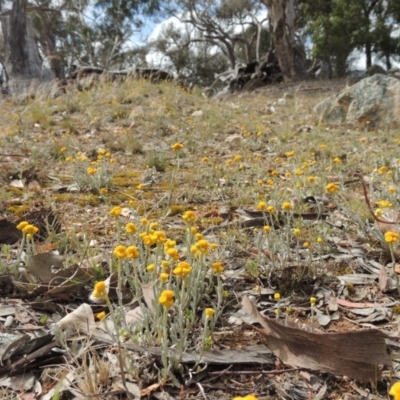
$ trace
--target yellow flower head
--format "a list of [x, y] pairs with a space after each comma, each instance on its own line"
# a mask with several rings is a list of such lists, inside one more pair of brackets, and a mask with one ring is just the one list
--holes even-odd
[[167, 248], [166, 254], [170, 257], [175, 260], [177, 260], [181, 257], [180, 256], [177, 249], [175, 248], [169, 248], [168, 250]]
[[120, 216], [122, 212], [122, 208], [120, 206], [116, 206], [114, 207], [110, 210], [109, 215], [116, 216], [116, 217]]
[[187, 211], [186, 211], [182, 217], [185, 222], [189, 224], [193, 224], [196, 221], [197, 217], [194, 211], [189, 211], [191, 210]]
[[393, 205], [390, 201], [384, 200], [379, 200], [381, 201], [377, 201], [377, 203], [380, 207], [385, 208], [389, 208], [393, 206]]
[[279, 299], [280, 301], [281, 297], [280, 292], [279, 294], [278, 292], [274, 294], [274, 299], [278, 301]]
[[22, 230], [23, 233], [27, 235], [33, 235], [37, 233], [39, 229], [35, 226], [30, 224], [26, 224]]
[[177, 266], [173, 271], [174, 274], [182, 279], [186, 278], [190, 273], [192, 269], [191, 265], [188, 262], [184, 261], [179, 263], [178, 264]]
[[164, 243], [164, 251], [168, 251], [167, 250], [175, 247], [176, 245], [176, 241], [169, 239]]
[[298, 228], [294, 228], [293, 230], [293, 234], [296, 236], [300, 235], [301, 231], [302, 230]]
[[315, 306], [317, 302], [317, 298], [313, 296], [313, 297], [310, 298], [310, 302], [311, 306]]
[[293, 207], [291, 203], [289, 202], [284, 202], [282, 205], [282, 210], [289, 211], [293, 209]]
[[107, 285], [105, 281], [100, 281], [95, 284], [94, 289], [91, 296], [97, 299], [106, 297], [108, 290]]
[[149, 264], [146, 268], [148, 272], [153, 272], [155, 269], [155, 264]]
[[328, 183], [330, 184], [326, 185], [325, 190], [329, 193], [335, 193], [339, 188], [339, 186], [337, 184], [333, 183]]
[[101, 320], [105, 319], [106, 315], [105, 311], [102, 311], [102, 312], [95, 314], [95, 316], [98, 320], [102, 321]]
[[317, 243], [322, 244], [323, 242], [323, 238], [319, 237], [317, 239]]
[[163, 273], [160, 273], [160, 279], [162, 283], [163, 281], [163, 283], [167, 281], [169, 278], [169, 274], [165, 272], [161, 272]]
[[247, 395], [243, 397], [236, 397], [232, 399], [234, 400], [258, 400], [258, 399], [254, 394], [250, 394], [248, 395]]
[[144, 245], [149, 247], [153, 245], [155, 243], [154, 240], [156, 238], [152, 236], [154, 235], [150, 235], [146, 233], [141, 233], [139, 236], [142, 241]]
[[21, 230], [21, 231], [28, 225], [30, 224], [26, 221], [24, 221], [20, 222], [17, 226], [17, 229]]
[[155, 231], [151, 236], [154, 243], [159, 244], [164, 244], [167, 240], [167, 238], [164, 232], [162, 231]]
[[400, 382], [395, 382], [391, 387], [390, 392], [389, 390], [389, 395], [394, 397], [394, 400], [400, 400]]
[[315, 182], [316, 178], [315, 176], [308, 176], [307, 179], [309, 183], [311, 183]]
[[116, 246], [113, 252], [113, 253], [117, 258], [122, 259], [127, 257], [127, 251], [126, 247], [122, 245], [117, 245], [119, 246]]
[[266, 209], [268, 213], [273, 214], [276, 212], [276, 211], [274, 206], [271, 205], [266, 208]]
[[108, 189], [104, 187], [99, 190], [100, 194], [104, 195], [108, 193]]
[[385, 241], [390, 244], [392, 243], [396, 243], [399, 239], [400, 235], [398, 233], [389, 231], [387, 233], [386, 231], [384, 238], [385, 236]]
[[125, 229], [128, 234], [133, 234], [137, 232], [138, 230], [137, 226], [133, 223], [128, 223], [127, 225], [126, 223]]
[[171, 148], [173, 151], [177, 151], [183, 149], [184, 147], [184, 145], [180, 143], [176, 143], [172, 145]]
[[272, 228], [268, 225], [265, 225], [263, 228], [263, 229], [265, 233], [269, 233], [271, 229]]
[[139, 258], [140, 254], [139, 249], [138, 251], [137, 247], [132, 245], [126, 248], [126, 257], [129, 258], [135, 259]]
[[147, 226], [149, 222], [147, 218], [142, 218], [140, 221], [142, 226], [145, 227]]
[[161, 294], [158, 300], [161, 305], [167, 308], [171, 307], [174, 303], [174, 292], [170, 290], [164, 290]]
[[210, 319], [214, 316], [215, 312], [216, 311], [212, 308], [205, 308], [204, 312], [205, 312], [206, 319]]
[[264, 201], [260, 201], [257, 206], [257, 210], [260, 210], [261, 211], [266, 209], [267, 205], [268, 204]]
[[168, 271], [170, 266], [169, 263], [170, 262], [166, 260], [162, 260], [161, 263], [161, 265], [162, 269]]
[[204, 254], [208, 254], [209, 252], [209, 242], [207, 240], [203, 239], [195, 243], [196, 248], [201, 252]]
[[212, 269], [214, 274], [219, 274], [223, 272], [224, 270], [224, 268], [221, 262], [219, 261], [217, 261], [212, 263]]
[[97, 169], [92, 167], [88, 167], [87, 170], [87, 174], [92, 175], [93, 175], [99, 170]]

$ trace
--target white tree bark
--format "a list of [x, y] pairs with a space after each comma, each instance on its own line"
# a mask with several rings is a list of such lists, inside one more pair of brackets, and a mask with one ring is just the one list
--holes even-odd
[[279, 62], [280, 67], [285, 80], [290, 81], [305, 78], [306, 74], [304, 61], [300, 52], [295, 42], [295, 19], [294, 0], [261, 0], [267, 7], [270, 20], [270, 24], [272, 29], [271, 36], [276, 56]]

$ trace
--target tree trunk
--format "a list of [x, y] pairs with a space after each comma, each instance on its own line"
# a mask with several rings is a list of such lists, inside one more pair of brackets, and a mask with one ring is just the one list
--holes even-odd
[[371, 42], [368, 40], [365, 47], [366, 49], [366, 67], [367, 69], [371, 67], [372, 65], [372, 49]]
[[14, 80], [51, 79], [52, 75], [48, 71], [42, 69], [42, 60], [39, 53], [37, 45], [34, 38], [33, 25], [31, 19], [26, 16], [26, 12], [27, 0], [14, 0], [10, 15], [1, 17], [2, 30], [5, 44], [5, 64], [10, 80]]
[[296, 45], [295, 40], [295, 14], [293, 0], [261, 0], [267, 7], [270, 20], [271, 32], [271, 37], [278, 61], [285, 81], [292, 81], [306, 78], [306, 70], [304, 60], [300, 50]]

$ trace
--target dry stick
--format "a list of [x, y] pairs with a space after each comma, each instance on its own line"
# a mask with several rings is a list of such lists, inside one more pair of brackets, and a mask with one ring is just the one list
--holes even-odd
[[360, 180], [362, 187], [365, 200], [365, 202], [374, 220], [385, 224], [389, 224], [398, 225], [399, 223], [395, 221], [391, 221], [383, 220], [376, 216], [373, 210], [369, 200], [368, 195], [366, 184], [361, 173], [355, 173], [354, 176], [358, 177]]
[[221, 371], [210, 372], [209, 375], [218, 377], [225, 374], [236, 375], [256, 375], [260, 374], [265, 375], [279, 375], [288, 372], [299, 371], [299, 368], [293, 368], [289, 369], [281, 370], [261, 371], [231, 371], [228, 369]]

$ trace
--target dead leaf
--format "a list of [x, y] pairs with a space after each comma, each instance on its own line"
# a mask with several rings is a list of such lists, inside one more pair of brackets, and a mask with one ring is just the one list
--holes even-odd
[[83, 333], [88, 334], [92, 333], [96, 326], [92, 309], [91, 309], [90, 305], [84, 303], [75, 310], [57, 322], [57, 326], [61, 327], [61, 330], [67, 332], [67, 334]]
[[339, 375], [345, 375], [352, 379], [367, 381], [379, 379], [381, 366], [392, 367], [392, 361], [387, 353], [385, 339], [389, 337], [382, 332], [375, 329], [332, 334], [309, 332], [290, 326], [286, 326], [261, 315], [254, 304], [244, 295], [242, 302], [243, 307], [248, 313], [256, 318], [263, 328], [259, 330], [266, 339], [266, 343], [269, 348], [284, 364]]

